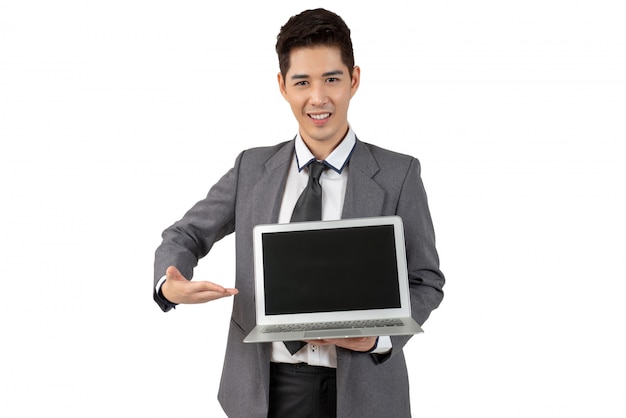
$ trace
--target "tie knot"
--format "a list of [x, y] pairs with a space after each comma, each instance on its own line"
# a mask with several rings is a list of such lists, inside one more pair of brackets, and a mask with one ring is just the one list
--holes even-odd
[[321, 175], [326, 168], [325, 164], [321, 162], [314, 161], [309, 164], [308, 169], [309, 167], [309, 176], [319, 181]]

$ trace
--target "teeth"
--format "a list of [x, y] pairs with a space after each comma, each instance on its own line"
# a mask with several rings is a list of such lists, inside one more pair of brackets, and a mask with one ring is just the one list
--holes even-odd
[[322, 120], [328, 118], [330, 115], [330, 113], [325, 113], [323, 114], [316, 114], [318, 115], [310, 114], [309, 116], [314, 119], [318, 120]]

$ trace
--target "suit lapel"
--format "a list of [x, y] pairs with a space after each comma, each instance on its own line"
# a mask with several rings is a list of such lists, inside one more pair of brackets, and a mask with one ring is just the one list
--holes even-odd
[[265, 172], [254, 188], [251, 203], [254, 207], [253, 214], [253, 224], [277, 223], [283, 194], [289, 167], [294, 151], [294, 141], [288, 141], [264, 164]]
[[382, 215], [385, 192], [372, 178], [379, 171], [379, 167], [366, 144], [357, 139], [356, 145], [353, 154], [350, 159], [349, 166], [348, 183], [346, 189], [342, 218], [353, 218], [378, 216]]

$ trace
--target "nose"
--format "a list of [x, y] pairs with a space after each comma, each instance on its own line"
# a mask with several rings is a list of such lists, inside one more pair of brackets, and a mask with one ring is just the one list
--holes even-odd
[[314, 106], [321, 106], [325, 104], [327, 100], [327, 96], [325, 86], [321, 83], [312, 83], [310, 91], [309, 103]]

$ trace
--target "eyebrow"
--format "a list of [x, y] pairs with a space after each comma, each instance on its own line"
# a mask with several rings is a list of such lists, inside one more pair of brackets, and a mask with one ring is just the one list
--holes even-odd
[[[345, 73], [341, 70], [334, 70], [322, 74], [322, 77], [327, 77], [339, 75], [343, 75]], [[291, 76], [291, 80], [295, 80], [304, 79], [310, 78], [310, 76], [305, 74], [295, 74]]]

